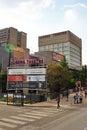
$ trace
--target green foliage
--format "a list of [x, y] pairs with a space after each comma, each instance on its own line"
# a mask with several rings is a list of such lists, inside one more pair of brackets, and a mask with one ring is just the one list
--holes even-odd
[[56, 63], [52, 63], [48, 65], [47, 72], [47, 84], [50, 89], [51, 92], [56, 92], [60, 93], [60, 92], [69, 88], [69, 82], [71, 74], [71, 73], [68, 69], [68, 67], [65, 67], [60, 64]]
[[66, 60], [66, 59], [65, 55], [64, 58], [61, 62], [60, 64], [65, 68], [65, 67], [68, 68], [68, 64]]
[[3, 102], [7, 102], [7, 98], [3, 98], [5, 97], [1, 98], [0, 99], [1, 103], [3, 100]]

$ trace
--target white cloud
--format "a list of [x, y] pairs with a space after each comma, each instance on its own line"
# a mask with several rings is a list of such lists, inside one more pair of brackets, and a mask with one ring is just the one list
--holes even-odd
[[65, 10], [64, 14], [66, 21], [70, 23], [75, 23], [77, 19], [76, 12], [71, 9], [70, 9], [66, 11]]
[[2, 20], [2, 21], [6, 21], [8, 24], [8, 20], [10, 23], [20, 22], [25, 21], [25, 23], [27, 22], [32, 23], [30, 22], [35, 22], [36, 20], [40, 20], [43, 16], [44, 15], [43, 10], [43, 9], [47, 8], [52, 7], [54, 6], [55, 0], [36, 0], [38, 1], [32, 0], [26, 0], [28, 1], [24, 0], [19, 0], [21, 1], [17, 0], [19, 1], [15, 1], [14, 4], [15, 5], [17, 6], [10, 6], [10, 5], [8, 6], [7, 4], [7, 7], [5, 3], [5, 6], [2, 2], [0, 9], [0, 16]]
[[87, 5], [83, 3], [75, 3], [77, 4], [68, 5], [64, 5], [65, 8], [69, 8], [80, 7], [87, 8]]
[[50, 6], [54, 7], [55, 5], [55, 0], [42, 0], [41, 5], [42, 3], [42, 7], [46, 8]]

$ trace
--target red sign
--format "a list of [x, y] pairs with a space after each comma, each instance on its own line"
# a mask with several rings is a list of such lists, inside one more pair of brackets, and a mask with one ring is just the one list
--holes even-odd
[[39, 63], [43, 63], [43, 59], [18, 59], [14, 60], [16, 59], [11, 59], [10, 64], [28, 64]]
[[22, 76], [8, 76], [8, 81], [12, 81], [10, 82], [15, 81], [24, 81], [25, 80], [25, 76], [21, 75]]
[[58, 61], [60, 61], [64, 59], [64, 56], [60, 54], [54, 52], [53, 55], [53, 60]]

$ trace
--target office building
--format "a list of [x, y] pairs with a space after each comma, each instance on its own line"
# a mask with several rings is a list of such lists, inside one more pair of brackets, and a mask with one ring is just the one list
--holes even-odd
[[78, 69], [82, 64], [82, 42], [81, 38], [80, 38], [74, 34], [70, 31], [63, 31], [65, 32], [60, 32], [46, 35], [42, 36], [39, 36], [38, 40], [39, 52], [47, 51], [51, 51], [64, 55], [66, 58], [69, 68], [74, 69]]
[[25, 49], [26, 47], [27, 34], [21, 31], [21, 32], [16, 29], [12, 27], [8, 27], [10, 28], [5, 28], [0, 30], [0, 44], [4, 43], [2, 44], [8, 44], [9, 43], [14, 45], [15, 46], [21, 47]]

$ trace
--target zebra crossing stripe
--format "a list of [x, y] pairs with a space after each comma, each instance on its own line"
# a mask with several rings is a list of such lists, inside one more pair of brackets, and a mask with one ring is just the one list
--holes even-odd
[[62, 111], [62, 109], [58, 109], [60, 110], [56, 109], [51, 110], [53, 109], [49, 110], [50, 109], [42, 109], [41, 111], [49, 113], [55, 113], [59, 111]]
[[4, 126], [12, 128], [14, 128], [18, 126], [16, 125], [3, 122], [0, 121], [0, 126]]
[[[56, 111], [52, 111], [54, 110], [49, 111], [43, 110], [44, 112], [49, 114], [58, 112], [58, 110]], [[61, 111], [60, 109], [59, 111]]]
[[36, 121], [34, 119], [26, 118], [15, 116], [11, 116], [11, 118], [16, 119], [27, 121]]
[[42, 111], [53, 112], [57, 112], [59, 110], [55, 109], [48, 109], [45, 108], [41, 109]]
[[25, 124], [27, 122], [23, 122], [21, 121], [15, 120], [4, 118], [0, 119], [3, 121], [14, 123], [19, 124]]
[[50, 112], [48, 113], [53, 112], [58, 112], [55, 110], [48, 110], [50, 109], [46, 110], [48, 109], [45, 110], [43, 109], [39, 111], [44, 112]]
[[48, 115], [48, 111], [46, 114], [46, 112], [38, 111], [31, 111], [34, 113], [38, 113], [44, 115]]
[[19, 116], [28, 117], [37, 119], [41, 119], [43, 117], [39, 117], [38, 115], [38, 118], [35, 114], [35, 116], [33, 115], [31, 115], [19, 114]]
[[31, 115], [42, 116], [40, 117], [45, 116], [49, 116], [46, 114], [36, 113], [30, 112], [32, 113], [27, 113], [27, 112], [25, 113]]

